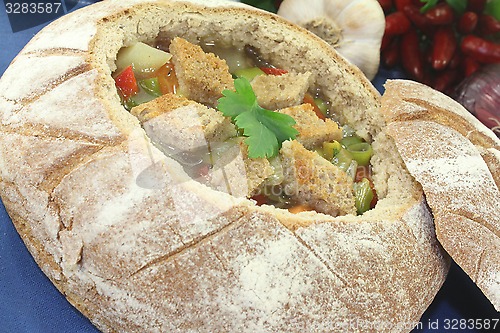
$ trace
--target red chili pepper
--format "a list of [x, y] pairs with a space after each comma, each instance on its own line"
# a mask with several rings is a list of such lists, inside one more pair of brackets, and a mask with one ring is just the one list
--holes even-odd
[[388, 47], [391, 43], [394, 38], [398, 36], [386, 35], [384, 34], [382, 38], [381, 45], [381, 51], [384, 51], [386, 47]]
[[425, 3], [420, 0], [412, 0], [413, 5], [417, 6], [419, 8], [423, 7]]
[[447, 93], [450, 88], [456, 83], [460, 81], [460, 76], [458, 71], [452, 69], [449, 69], [437, 74], [434, 79], [434, 81], [432, 85], [433, 88], [439, 91]]
[[393, 6], [393, 0], [378, 0], [379, 3], [385, 14], [391, 11]]
[[283, 69], [276, 68], [270, 67], [260, 67], [260, 68], [265, 74], [270, 75], [274, 75], [279, 76], [288, 73], [288, 71]]
[[404, 13], [408, 18], [417, 28], [423, 32], [428, 35], [432, 35], [435, 29], [436, 28], [432, 25], [431, 25], [429, 20], [425, 15], [421, 13], [419, 7], [418, 7], [414, 5], [409, 5], [405, 7], [404, 7], [403, 11]]
[[139, 91], [138, 85], [134, 74], [132, 64], [126, 68], [119, 74], [115, 78], [115, 82], [116, 86], [120, 91], [124, 99], [128, 99], [131, 96], [135, 94]]
[[460, 33], [464, 34], [468, 34], [474, 31], [476, 28], [478, 21], [478, 16], [475, 12], [469, 11], [467, 11], [461, 16], [458, 22], [457, 28]]
[[455, 35], [453, 29], [449, 26], [444, 27], [440, 27], [436, 32], [433, 39], [432, 60], [431, 65], [436, 70], [442, 70], [446, 68], [449, 64], [457, 48], [457, 43]]
[[474, 73], [475, 72], [479, 69], [481, 65], [476, 60], [471, 57], [470, 57], [466, 56], [468, 57], [463, 57], [463, 63], [462, 67], [464, 68], [464, 75], [467, 77]]
[[436, 25], [446, 25], [451, 24], [454, 20], [454, 13], [452, 8], [446, 3], [441, 3], [428, 10], [425, 14], [431, 24]]
[[414, 29], [410, 29], [407, 33], [402, 36], [400, 43], [400, 53], [402, 64], [407, 73], [408, 73], [415, 79], [419, 81], [423, 79], [424, 74], [423, 67], [423, 57], [419, 45], [419, 37], [417, 33]]
[[467, 10], [469, 10], [478, 13], [482, 13], [484, 10], [487, 0], [468, 0], [467, 3]]
[[399, 35], [403, 34], [409, 30], [411, 26], [411, 23], [403, 12], [395, 12], [386, 16], [385, 35]]
[[500, 21], [498, 20], [494, 17], [490, 15], [484, 14], [483, 14], [479, 16], [479, 31], [482, 36], [484, 36], [494, 34], [500, 32]]
[[395, 6], [398, 11], [403, 11], [404, 7], [408, 6], [413, 4], [413, 0], [394, 0]]
[[399, 63], [400, 59], [399, 40], [395, 38], [392, 41], [387, 47], [387, 48], [383, 50], [381, 54], [382, 62], [385, 66], [390, 68], [395, 66]]
[[458, 51], [455, 51], [453, 56], [449, 63], [448, 68], [453, 69], [457, 69], [463, 62], [463, 56], [461, 52], [457, 50]]
[[476, 60], [482, 63], [500, 63], [500, 45], [479, 37], [472, 35], [466, 35], [462, 40], [461, 45], [461, 49], [464, 54], [472, 57]]

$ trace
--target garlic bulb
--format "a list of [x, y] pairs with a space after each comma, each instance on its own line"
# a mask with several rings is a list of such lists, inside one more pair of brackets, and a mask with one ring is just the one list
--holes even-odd
[[281, 4], [277, 13], [284, 18], [305, 28], [322, 38], [331, 45], [343, 56], [363, 71], [370, 80], [374, 78], [378, 70], [380, 61], [380, 49], [385, 27], [385, 16], [378, 0], [284, 0]]

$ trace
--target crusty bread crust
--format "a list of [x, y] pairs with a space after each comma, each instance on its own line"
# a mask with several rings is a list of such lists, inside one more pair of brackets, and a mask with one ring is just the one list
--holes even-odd
[[[240, 4], [217, 1], [124, 1], [103, 1], [70, 14], [45, 28], [25, 47], [0, 80], [0, 193], [12, 220], [39, 266], [65, 296], [103, 332], [372, 332], [408, 332], [419, 319], [443, 283], [448, 269], [448, 259], [435, 238], [432, 219], [419, 185], [410, 177], [385, 130], [378, 93], [360, 72], [317, 37], [275, 16]], [[237, 45], [252, 44], [274, 65], [294, 72], [312, 72], [314, 84], [338, 111], [340, 119], [354, 127], [365, 139], [373, 141], [375, 184], [380, 197], [377, 207], [361, 216], [346, 215], [335, 218], [313, 212], [295, 214], [268, 206], [257, 207], [252, 201], [215, 191], [189, 178], [178, 163], [155, 149], [136, 118], [121, 107], [112, 77], [117, 50], [136, 41], [152, 42], [159, 32], [193, 41], [215, 36], [225, 43]]]
[[400, 80], [386, 82], [386, 91], [382, 99], [382, 110], [386, 114], [388, 123], [387, 131], [395, 140], [397, 147], [409, 170], [422, 185], [435, 219], [437, 237], [445, 249], [478, 286], [490, 300], [496, 309], [500, 310], [500, 140], [487, 128], [475, 118], [458, 103], [445, 95], [416, 82]]

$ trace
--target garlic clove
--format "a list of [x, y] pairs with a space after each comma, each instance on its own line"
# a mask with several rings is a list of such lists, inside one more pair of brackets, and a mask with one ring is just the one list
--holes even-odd
[[297, 24], [301, 25], [314, 19], [321, 16], [320, 13], [324, 12], [323, 1], [311, 1], [309, 2], [301, 0], [284, 0], [281, 4], [278, 10], [277, 14]]
[[385, 26], [385, 16], [378, 0], [320, 0], [316, 1], [302, 0], [283, 0], [277, 14], [292, 22], [302, 26], [319, 36], [335, 48], [342, 56], [361, 69], [366, 76], [371, 80], [376, 76], [380, 62], [380, 48]]
[[368, 79], [372, 80], [378, 72], [380, 61], [380, 53], [374, 53], [373, 50], [374, 49], [380, 48], [380, 44], [372, 41], [358, 41], [355, 43], [345, 42], [340, 46], [336, 48], [339, 53], [362, 71]]

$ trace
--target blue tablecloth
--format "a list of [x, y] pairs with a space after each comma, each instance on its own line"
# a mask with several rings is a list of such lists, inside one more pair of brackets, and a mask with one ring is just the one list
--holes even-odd
[[[0, 333], [94, 333], [99, 332], [89, 321], [70, 305], [39, 269], [16, 232], [9, 217], [0, 203]], [[500, 316], [489, 302], [457, 265], [453, 264], [447, 280], [433, 303], [424, 315], [414, 332], [442, 333], [447, 332], [467, 332], [474, 333], [495, 331], [478, 329], [477, 321], [473, 326], [471, 320], [498, 320]], [[4, 44], [0, 49], [0, 74], [2, 74], [15, 56], [36, 32], [42, 28], [43, 24], [24, 30], [13, 33], [3, 3], [0, 3], [0, 41]], [[383, 90], [382, 85], [386, 78], [396, 78], [402, 76], [398, 71], [381, 69], [374, 82], [379, 90]], [[73, 10], [96, 1], [79, 1]], [[496, 328], [500, 329], [500, 321]]]

